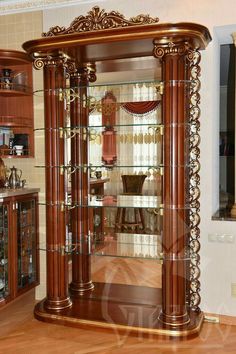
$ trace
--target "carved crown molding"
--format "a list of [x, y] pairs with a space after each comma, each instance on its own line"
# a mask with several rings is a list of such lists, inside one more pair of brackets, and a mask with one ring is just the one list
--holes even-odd
[[101, 10], [97, 5], [90, 10], [86, 16], [81, 15], [73, 20], [73, 21], [68, 28], [57, 26], [53, 27], [47, 32], [42, 34], [44, 37], [55, 36], [65, 34], [69, 34], [77, 32], [86, 32], [96, 30], [101, 30], [111, 28], [125, 27], [128, 26], [141, 25], [155, 23], [159, 22], [159, 18], [152, 18], [148, 15], [141, 14], [135, 17], [129, 19], [125, 19], [124, 15], [123, 15], [116, 11], [112, 11], [108, 13], [103, 9]]

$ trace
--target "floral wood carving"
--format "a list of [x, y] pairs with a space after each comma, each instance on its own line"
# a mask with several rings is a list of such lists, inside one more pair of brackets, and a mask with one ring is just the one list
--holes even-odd
[[110, 28], [114, 28], [130, 26], [150, 24], [159, 22], [159, 18], [152, 18], [148, 15], [141, 14], [135, 17], [129, 19], [125, 19], [124, 15], [123, 15], [116, 11], [112, 11], [108, 13], [103, 9], [101, 11], [98, 6], [94, 6], [88, 13], [88, 15], [84, 16], [82, 15], [74, 19], [68, 28], [57, 26], [53, 27], [47, 32], [42, 34], [42, 36], [46, 37], [60, 35], [65, 34], [69, 34], [77, 32], [86, 32], [96, 30], [101, 30]]

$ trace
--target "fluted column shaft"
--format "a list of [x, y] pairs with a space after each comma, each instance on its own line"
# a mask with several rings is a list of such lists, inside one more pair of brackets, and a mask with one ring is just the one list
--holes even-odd
[[189, 317], [186, 306], [187, 268], [186, 254], [188, 235], [188, 226], [186, 222], [188, 219], [188, 208], [187, 204], [189, 183], [188, 178], [188, 171], [186, 167], [188, 160], [188, 151], [186, 136], [188, 117], [187, 98], [188, 60], [186, 59], [188, 46], [183, 42], [178, 43], [169, 43], [165, 45], [157, 45], [155, 53], [162, 61], [162, 81], [164, 82], [163, 109], [164, 138], [163, 147], [164, 170], [163, 181], [163, 202], [164, 206], [163, 217], [163, 255], [162, 280], [162, 312], [160, 318], [165, 325], [174, 327], [186, 325], [189, 321]]
[[87, 99], [87, 86], [92, 76], [94, 82], [95, 76], [90, 75], [92, 70], [86, 66], [78, 68], [76, 72], [72, 73], [70, 77], [70, 86], [74, 91], [77, 97], [70, 103], [71, 123], [72, 128], [78, 128], [78, 133], [71, 140], [71, 160], [72, 168], [78, 166], [71, 177], [71, 189], [72, 205], [76, 206], [71, 212], [72, 239], [75, 249], [72, 255], [72, 281], [70, 285], [70, 290], [75, 294], [81, 295], [85, 292], [94, 288], [91, 278], [91, 256], [90, 251], [91, 243], [89, 231], [89, 211], [87, 207], [89, 190], [89, 171], [86, 167], [88, 164], [88, 138], [87, 129], [89, 114], [89, 109]]
[[46, 63], [44, 67], [44, 89], [45, 111], [45, 151], [46, 179], [45, 183], [46, 187], [46, 230], [47, 238], [46, 242], [47, 254], [47, 297], [44, 306], [48, 309], [54, 309], [59, 310], [72, 305], [68, 293], [68, 259], [64, 252], [65, 248], [66, 227], [65, 226], [65, 213], [63, 205], [65, 188], [64, 181], [64, 175], [60, 173], [59, 166], [64, 164], [64, 141], [60, 135], [60, 129], [64, 124], [64, 116], [65, 112], [64, 105], [64, 100], [60, 98], [59, 89], [63, 89], [65, 85], [66, 72], [63, 60], [56, 57], [55, 59]]

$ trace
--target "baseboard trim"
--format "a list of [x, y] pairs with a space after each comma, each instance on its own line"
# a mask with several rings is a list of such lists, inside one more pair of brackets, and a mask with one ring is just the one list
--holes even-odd
[[214, 317], [219, 318], [219, 322], [222, 324], [231, 325], [236, 325], [236, 316], [223, 315], [219, 314], [208, 313], [204, 312], [204, 316], [207, 317]]

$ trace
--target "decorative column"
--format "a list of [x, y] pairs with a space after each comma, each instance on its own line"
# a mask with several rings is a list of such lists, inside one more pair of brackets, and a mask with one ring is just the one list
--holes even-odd
[[89, 114], [89, 108], [87, 94], [87, 89], [88, 83], [96, 80], [95, 69], [92, 64], [85, 64], [77, 68], [76, 71], [70, 74], [70, 84], [71, 92], [75, 95], [70, 104], [71, 122], [71, 129], [77, 132], [71, 140], [71, 165], [75, 172], [71, 174], [71, 190], [72, 208], [71, 213], [72, 241], [74, 246], [72, 256], [72, 281], [70, 285], [70, 289], [73, 295], [80, 295], [89, 290], [94, 288], [91, 278], [91, 255], [90, 253], [91, 243], [89, 231], [89, 211], [87, 206], [88, 202], [89, 188], [89, 182], [88, 155], [88, 148], [89, 130], [87, 130]]
[[[236, 163], [234, 164], [235, 172], [235, 197], [234, 195], [235, 200], [234, 204], [231, 209], [231, 216], [236, 218]], [[236, 73], [235, 75], [235, 128], [236, 126]], [[235, 31], [234, 33], [232, 33], [233, 42], [235, 47], [236, 47], [236, 33]], [[236, 132], [235, 134], [235, 144], [234, 161], [236, 157]], [[236, 66], [236, 60], [235, 62], [235, 68]], [[235, 54], [236, 52], [236, 48], [235, 49]], [[236, 58], [236, 53], [235, 56]]]
[[189, 215], [189, 211], [186, 202], [189, 197], [189, 184], [188, 171], [186, 167], [189, 159], [188, 154], [188, 146], [186, 146], [186, 138], [187, 124], [189, 120], [189, 111], [187, 107], [188, 100], [187, 95], [188, 90], [186, 81], [189, 75], [189, 65], [187, 57], [189, 47], [187, 43], [181, 40], [174, 43], [168, 42], [168, 38], [166, 42], [154, 40], [154, 56], [162, 60], [162, 80], [164, 84], [164, 91], [162, 103], [162, 110], [164, 130], [163, 149], [164, 153], [163, 160], [164, 167], [163, 184], [163, 245], [162, 290], [162, 311], [160, 317], [161, 322], [166, 326], [176, 328], [187, 325], [190, 321], [186, 305], [187, 295], [186, 289], [188, 285], [187, 276], [187, 255], [186, 251], [188, 247], [189, 229], [188, 225]]
[[64, 164], [64, 140], [60, 135], [60, 128], [64, 126], [64, 113], [65, 115], [64, 101], [61, 97], [60, 94], [65, 87], [66, 73], [64, 57], [58, 55], [54, 57], [48, 57], [42, 60], [37, 58], [34, 64], [37, 69], [43, 66], [44, 70], [44, 92], [45, 114], [45, 157], [46, 213], [46, 239], [47, 261], [47, 296], [43, 306], [49, 310], [60, 310], [71, 306], [71, 301], [68, 295], [68, 260], [65, 252], [65, 243], [66, 233], [64, 203], [64, 175], [59, 167]]

